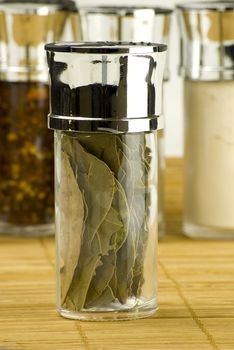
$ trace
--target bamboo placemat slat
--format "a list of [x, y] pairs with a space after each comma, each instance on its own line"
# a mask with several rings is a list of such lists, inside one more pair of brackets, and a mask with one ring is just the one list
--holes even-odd
[[15, 238], [0, 237], [0, 349], [57, 350], [141, 349], [164, 350], [234, 350], [234, 242], [223, 242], [191, 241], [181, 235], [182, 179], [182, 160], [169, 159], [167, 163], [166, 180], [166, 206], [167, 230], [169, 234], [159, 245], [159, 299], [160, 309], [156, 315], [148, 319], [138, 321], [99, 323], [82, 322], [64, 319], [58, 316], [55, 310], [54, 253], [54, 238], [35, 239]]

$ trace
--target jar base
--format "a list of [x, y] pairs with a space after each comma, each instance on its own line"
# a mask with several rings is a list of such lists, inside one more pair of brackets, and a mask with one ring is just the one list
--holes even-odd
[[183, 226], [183, 232], [187, 237], [195, 239], [203, 239], [224, 240], [234, 240], [234, 229], [232, 230], [226, 230], [221, 228], [213, 227], [209, 227], [201, 226], [189, 223], [184, 223]]
[[59, 314], [65, 318], [78, 320], [85, 321], [118, 321], [131, 320], [145, 318], [152, 316], [158, 309], [155, 299], [148, 302], [143, 302], [140, 300], [136, 305], [134, 297], [134, 302], [136, 306], [131, 308], [120, 304], [121, 303], [113, 303], [112, 307], [100, 308], [93, 308], [88, 310], [84, 310], [80, 312], [77, 312], [62, 308], [58, 308]]
[[33, 225], [16, 225], [5, 223], [0, 222], [0, 234], [3, 235], [15, 236], [34, 237], [41, 237], [45, 236], [54, 235], [55, 229], [55, 225], [53, 224]]

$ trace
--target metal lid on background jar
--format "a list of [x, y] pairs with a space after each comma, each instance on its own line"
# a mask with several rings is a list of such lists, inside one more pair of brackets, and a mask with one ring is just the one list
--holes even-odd
[[181, 55], [180, 72], [182, 76], [195, 80], [234, 80], [234, 1], [214, 1], [210, 2], [192, 2], [178, 5], [177, 10], [180, 30], [181, 42]]
[[[171, 15], [173, 10], [167, 7], [161, 6], [125, 6], [118, 5], [114, 6], [102, 6], [80, 7], [80, 15], [83, 38], [86, 41], [116, 41], [137, 42], [141, 41], [148, 42], [156, 42], [168, 44], [169, 40]], [[164, 80], [169, 80], [169, 62], [167, 58], [164, 74]]]
[[[12, 12], [20, 14], [25, 13], [29, 14], [33, 13], [36, 14], [40, 13], [43, 14], [42, 8], [46, 9], [47, 7], [47, 14], [49, 10], [49, 9], [53, 7], [53, 6], [57, 9], [65, 11], [77, 12], [77, 8], [75, 2], [72, 0], [17, 0], [0, 0], [0, 11], [2, 10], [7, 11], [12, 13]], [[44, 15], [46, 13], [45, 9], [44, 11]]]
[[62, 40], [68, 18], [68, 13], [76, 11], [75, 3], [71, 0], [40, 0], [36, 1], [24, 0], [0, 0], [0, 79], [11, 81], [47, 81], [47, 70], [46, 57], [43, 48], [46, 43], [55, 40]]
[[88, 132], [112, 132], [116, 133], [133, 132], [145, 132], [161, 128], [161, 120], [162, 88], [163, 73], [167, 46], [162, 44], [111, 42], [87, 42], [85, 43], [52, 43], [45, 46], [47, 53], [51, 85], [51, 108], [49, 118], [49, 128], [58, 130]]

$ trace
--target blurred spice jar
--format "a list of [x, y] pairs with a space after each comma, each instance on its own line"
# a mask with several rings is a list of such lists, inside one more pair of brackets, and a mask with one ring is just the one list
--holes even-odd
[[43, 46], [47, 41], [64, 39], [65, 33], [72, 33], [72, 26], [73, 16], [77, 14], [73, 1], [43, 1], [7, 1], [0, 1], [0, 232], [7, 234], [30, 235], [44, 235], [53, 233], [54, 224], [53, 143], [52, 135], [47, 131], [47, 116], [49, 109], [48, 76], [46, 61]]
[[[152, 6], [124, 6], [118, 5], [116, 6], [103, 6], [81, 7], [79, 13], [79, 18], [81, 26], [82, 36], [84, 41], [114, 41], [137, 42], [141, 41], [145, 42], [160, 43], [168, 44], [170, 33], [172, 9], [166, 7]], [[159, 158], [158, 177], [158, 212], [159, 238], [162, 238], [165, 234], [164, 199], [164, 183], [165, 161], [164, 129], [162, 127], [157, 133], [157, 145]], [[164, 84], [169, 80], [170, 71], [169, 62], [169, 56], [167, 51], [166, 65], [164, 72]]]
[[226, 1], [204, 2], [197, 1], [178, 5], [178, 17], [180, 32], [181, 54], [181, 62], [180, 71], [184, 81], [184, 112], [185, 126], [184, 141], [185, 147], [184, 170], [184, 215], [183, 228], [185, 235], [193, 238], [216, 239], [234, 239], [234, 102], [233, 98], [234, 94], [234, 1]]

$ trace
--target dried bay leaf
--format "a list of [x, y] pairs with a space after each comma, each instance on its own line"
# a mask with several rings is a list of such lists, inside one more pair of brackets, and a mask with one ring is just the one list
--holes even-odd
[[87, 292], [92, 279], [98, 266], [101, 265], [101, 243], [97, 231], [103, 222], [111, 207], [115, 189], [115, 181], [112, 173], [105, 163], [101, 161], [96, 157], [86, 152], [76, 139], [70, 138], [63, 143], [63, 150], [67, 152], [76, 180], [80, 188], [83, 192], [88, 211], [84, 229], [81, 252], [77, 267], [74, 274], [73, 279], [67, 294], [67, 299], [74, 310], [81, 310], [84, 306]]
[[70, 287], [66, 297], [66, 302], [65, 306], [75, 311], [80, 311], [84, 307], [87, 291], [89, 287], [92, 277], [94, 274], [96, 269], [100, 264], [100, 256], [95, 254], [92, 258], [88, 259], [88, 260], [84, 266], [79, 262], [73, 278], [73, 281]]
[[[148, 190], [148, 172], [150, 169], [150, 151], [146, 146], [145, 134], [138, 134], [131, 138], [131, 136], [122, 142], [124, 152], [126, 152], [126, 156], [131, 165], [132, 171], [132, 175], [131, 179], [133, 190], [132, 202], [130, 206], [131, 210], [131, 225], [132, 229], [135, 233], [135, 256], [134, 265], [131, 270], [131, 264], [128, 264], [129, 273], [124, 282], [126, 288], [121, 287], [123, 292], [125, 288], [129, 289], [129, 294], [133, 294], [135, 297], [139, 295], [141, 286], [144, 281], [143, 270], [144, 266], [145, 248], [148, 237], [147, 214], [147, 209], [146, 198]], [[120, 259], [118, 266], [122, 264]], [[122, 255], [127, 254], [127, 251]]]
[[146, 142], [141, 142], [140, 145], [141, 150], [142, 166], [142, 172], [139, 177], [137, 181], [138, 186], [136, 186], [135, 196], [136, 196], [135, 204], [135, 209], [137, 213], [144, 212], [144, 216], [142, 216], [142, 220], [140, 224], [140, 233], [138, 242], [137, 253], [133, 274], [134, 274], [133, 280], [133, 284], [132, 288], [134, 295], [138, 296], [141, 292], [141, 288], [144, 282], [144, 274], [143, 274], [145, 255], [145, 251], [148, 239], [148, 234], [149, 230], [148, 223], [148, 214], [150, 206], [151, 198], [151, 192], [148, 181], [149, 177], [149, 172], [151, 168], [151, 163], [152, 159], [151, 152], [150, 148], [146, 147]]
[[120, 166], [121, 161], [118, 154], [117, 143], [118, 136], [111, 134], [105, 133], [107, 134], [97, 134], [93, 134], [87, 135], [78, 134], [77, 138], [84, 149], [94, 155], [99, 159], [104, 161], [111, 170], [116, 174], [118, 173]]
[[95, 273], [96, 268], [102, 265], [100, 253], [101, 253], [101, 246], [100, 241], [98, 236], [96, 236], [91, 243], [86, 239], [83, 239], [81, 249], [80, 255], [76, 269], [74, 274], [73, 279], [67, 294], [66, 301], [66, 306], [74, 311], [78, 311], [83, 308], [86, 296], [87, 291], [91, 282], [92, 277]]
[[60, 188], [61, 197], [60, 202], [60, 211], [61, 219], [59, 228], [60, 232], [58, 236], [60, 240], [60, 249], [62, 262], [61, 273], [61, 282], [62, 286], [61, 295], [62, 305], [63, 303], [72, 280], [75, 269], [79, 259], [81, 243], [83, 232], [84, 208], [83, 199], [82, 194], [75, 179], [68, 157], [64, 152], [62, 152], [61, 159], [62, 174]]
[[110, 286], [108, 285], [104, 291], [100, 296], [99, 298], [95, 300], [91, 303], [89, 303], [87, 307], [91, 308], [94, 307], [103, 307], [107, 306], [107, 305], [115, 300], [115, 295], [114, 295], [112, 290]]
[[101, 247], [102, 256], [103, 255], [107, 255], [109, 251], [109, 250], [113, 249], [112, 247], [111, 240], [112, 236], [118, 232], [123, 229], [123, 224], [119, 217], [117, 210], [112, 207], [111, 207], [105, 219], [99, 229], [97, 233], [99, 236]]
[[112, 299], [111, 301], [109, 299], [109, 297], [106, 301], [104, 297], [105, 293], [105, 290], [110, 288], [109, 286], [109, 282], [110, 282], [114, 273], [115, 267], [115, 258], [114, 251], [110, 251], [108, 255], [102, 256], [102, 265], [97, 268], [95, 276], [93, 278], [88, 291], [86, 301], [85, 307], [92, 307], [95, 303], [96, 307], [100, 302], [96, 302], [101, 299], [101, 303], [103, 304], [107, 304], [110, 302], [113, 300], [114, 295], [113, 293], [109, 294], [108, 292], [107, 296], [111, 295]]
[[69, 137], [65, 146], [76, 181], [83, 195], [84, 211], [84, 230], [80, 256], [66, 299], [66, 306], [74, 310], [104, 306], [112, 303], [117, 299], [124, 304], [130, 296], [136, 297], [140, 295], [141, 287], [144, 282], [144, 268], [145, 248], [148, 238], [148, 226], [147, 219], [148, 215], [147, 200], [150, 191], [148, 187], [148, 175], [151, 165], [150, 149], [146, 147], [145, 134], [123, 135], [97, 134], [73, 134], [74, 138]]
[[87, 305], [94, 303], [94, 301], [101, 298], [102, 302], [107, 304], [112, 300], [105, 300], [103, 296], [104, 294], [110, 297], [110, 293], [105, 294], [105, 288], [111, 288], [109, 284], [112, 279], [116, 265], [116, 255], [118, 251], [124, 243], [128, 234], [129, 226], [129, 210], [125, 194], [120, 183], [116, 179], [116, 189], [112, 204], [112, 207], [98, 231], [98, 233], [102, 248], [102, 256], [101, 260], [102, 264], [96, 271], [96, 273], [91, 283], [87, 297]]
[[86, 296], [89, 286], [97, 268], [102, 265], [101, 258], [101, 246], [100, 242], [99, 237], [95, 235], [95, 237], [91, 242], [85, 238], [85, 230], [84, 232], [83, 239], [81, 249], [80, 257], [74, 274], [73, 279], [67, 294], [67, 297], [70, 302], [70, 307], [76, 311], [80, 310], [84, 307]]
[[110, 209], [114, 194], [115, 188], [115, 180], [112, 173], [106, 164], [93, 155], [84, 150], [84, 149], [75, 138], [70, 138], [67, 143], [67, 150], [74, 173], [79, 186], [83, 192], [88, 209], [88, 218], [86, 222], [86, 231], [88, 231], [88, 237], [91, 241]]

